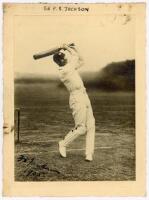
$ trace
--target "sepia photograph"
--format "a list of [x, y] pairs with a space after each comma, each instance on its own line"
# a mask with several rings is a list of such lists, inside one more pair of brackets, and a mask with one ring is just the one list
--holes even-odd
[[[28, 4], [4, 4], [4, 16], [10, 13], [14, 10], [13, 20], [12, 43], [12, 71], [11, 75], [13, 98], [11, 108], [13, 112], [13, 122], [9, 128], [13, 139], [13, 156], [14, 164], [13, 166], [14, 182], [28, 183], [53, 182], [83, 182], [100, 182], [101, 185], [104, 182], [136, 182], [137, 172], [137, 129], [136, 125], [137, 115], [138, 81], [138, 73], [135, 65], [139, 62], [138, 54], [136, 49], [137, 29], [136, 7], [143, 9], [145, 5], [123, 4], [109, 4], [105, 5], [99, 4]], [[145, 67], [142, 64], [142, 75]], [[39, 14], [41, 9], [44, 14]], [[144, 138], [144, 132], [140, 133]], [[3, 22], [7, 23], [7, 19]]]

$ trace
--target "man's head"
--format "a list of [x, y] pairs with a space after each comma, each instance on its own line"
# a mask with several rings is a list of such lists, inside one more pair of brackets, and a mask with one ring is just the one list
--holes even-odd
[[57, 52], [59, 53], [54, 54], [53, 59], [53, 61], [59, 65], [59, 66], [63, 66], [67, 63], [67, 59], [65, 58], [65, 54], [61, 52]]

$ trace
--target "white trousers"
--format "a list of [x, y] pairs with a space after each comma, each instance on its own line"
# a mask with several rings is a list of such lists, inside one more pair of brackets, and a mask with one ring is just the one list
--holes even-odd
[[86, 149], [85, 154], [92, 154], [94, 153], [94, 149], [95, 131], [95, 120], [93, 114], [92, 107], [88, 96], [85, 90], [76, 90], [72, 92], [71, 91], [69, 102], [70, 107], [72, 110], [72, 114], [74, 119], [75, 125], [74, 129], [71, 130], [65, 137], [63, 141], [66, 147], [71, 143], [78, 137], [82, 135], [86, 135]]

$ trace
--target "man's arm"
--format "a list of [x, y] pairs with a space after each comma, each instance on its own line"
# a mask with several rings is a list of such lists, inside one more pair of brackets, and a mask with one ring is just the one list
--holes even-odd
[[76, 70], [80, 68], [84, 63], [83, 59], [80, 55], [76, 47], [75, 46], [71, 47], [69, 47], [69, 46], [64, 44], [63, 46], [71, 55], [71, 59], [69, 63], [73, 65], [74, 65], [74, 66]]
[[78, 56], [78, 68], [77, 69], [81, 67], [82, 67], [82, 66], [84, 63], [83, 57], [81, 56], [79, 51], [78, 50], [74, 45], [73, 47], [70, 47], [76, 52], [76, 56]]

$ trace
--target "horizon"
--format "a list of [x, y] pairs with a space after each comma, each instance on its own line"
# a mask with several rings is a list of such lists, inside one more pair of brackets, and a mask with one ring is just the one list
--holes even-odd
[[[80, 74], [84, 83], [87, 88], [98, 89], [113, 91], [121, 90], [124, 91], [134, 91], [135, 89], [135, 60], [125, 60], [127, 61], [119, 62], [113, 62], [107, 65], [103, 68], [97, 72], [83, 72]], [[50, 87], [64, 87], [64, 86], [61, 82], [58, 76], [53, 76], [41, 75], [29, 74], [31, 75], [17, 77], [14, 79], [15, 83], [34, 84], [45, 84], [50, 83]]]
[[[45, 78], [49, 78], [49, 75], [50, 74], [45, 74], [41, 73], [41, 74], [30, 72], [26, 72], [22, 73], [20, 72], [16, 72], [14, 73], [14, 77], [15, 79], [19, 78], [23, 78], [32, 77], [32, 78], [36, 77], [41, 78], [39, 77]], [[110, 63], [108, 63], [103, 67], [99, 69], [95, 70], [97, 71], [89, 70], [85, 71], [84, 69], [84, 71], [80, 69], [79, 70], [80, 74], [85, 75], [98, 73], [103, 69], [109, 65], [113, 63], [119, 63], [128, 61], [132, 61], [134, 60], [135, 62], [135, 59], [125, 59], [127, 60], [123, 60], [116, 62], [114, 61]], [[52, 79], [56, 78], [58, 77], [58, 73], [54, 73], [56, 74], [52, 74], [50, 77]]]

